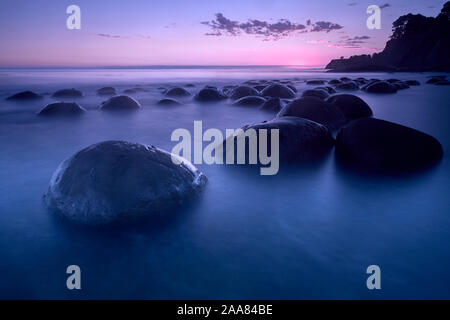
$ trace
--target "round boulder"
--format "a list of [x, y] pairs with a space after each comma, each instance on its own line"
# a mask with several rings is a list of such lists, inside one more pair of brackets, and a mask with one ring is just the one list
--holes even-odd
[[336, 130], [345, 125], [347, 121], [345, 116], [341, 110], [334, 105], [320, 99], [313, 97], [306, 97], [294, 100], [293, 100], [278, 113], [277, 117], [287, 116], [291, 116], [303, 118], [311, 120], [326, 126], [331, 131]]
[[359, 90], [359, 85], [354, 81], [348, 81], [343, 83], [342, 83], [335, 86], [336, 90], [341, 91], [352, 91]]
[[345, 116], [348, 122], [360, 118], [370, 117], [374, 114], [371, 109], [365, 101], [358, 97], [354, 95], [348, 94], [339, 94], [332, 96], [325, 101], [332, 104], [339, 108]]
[[435, 138], [417, 130], [387, 121], [371, 118], [363, 118], [352, 123], [340, 130], [337, 136], [336, 147], [336, 154], [340, 162], [355, 168], [371, 171], [383, 171], [400, 172], [424, 168], [440, 160], [443, 154], [442, 146]]
[[83, 114], [86, 110], [76, 103], [62, 102], [55, 102], [57, 103], [52, 103], [47, 105], [43, 108], [37, 113], [38, 115], [51, 116], [71, 116]]
[[83, 97], [83, 93], [80, 91], [76, 89], [72, 88], [73, 89], [62, 89], [55, 92], [52, 96], [52, 97], [57, 98], [79, 98]]
[[216, 102], [222, 100], [227, 99], [227, 96], [225, 95], [216, 88], [211, 86], [206, 86], [206, 87], [200, 90], [195, 97], [196, 100], [202, 102]]
[[310, 80], [306, 81], [306, 84], [309, 85], [321, 85], [325, 84], [325, 81], [323, 80]]
[[396, 86], [388, 82], [384, 81], [379, 81], [368, 85], [365, 89], [367, 92], [374, 93], [395, 93], [398, 91], [397, 90]]
[[310, 89], [303, 91], [302, 96], [303, 97], [315, 97], [323, 100], [329, 97], [328, 91], [325, 90], [327, 89]]
[[233, 105], [240, 106], [259, 106], [265, 103], [266, 101], [267, 100], [259, 96], [246, 96], [244, 97], [239, 99], [234, 102]]
[[104, 87], [97, 90], [97, 94], [101, 96], [111, 96], [116, 94], [116, 92], [115, 88], [111, 87]]
[[405, 81], [406, 84], [410, 86], [419, 86], [420, 84], [420, 82], [416, 80], [409, 80]]
[[263, 89], [261, 93], [263, 96], [272, 97], [285, 98], [289, 99], [295, 97], [295, 93], [288, 87], [282, 84], [272, 84]]
[[140, 109], [141, 107], [139, 103], [134, 99], [128, 96], [124, 95], [117, 95], [119, 96], [114, 96], [107, 100], [103, 102], [102, 103], [100, 107], [101, 110], [115, 111], [128, 110], [133, 110]]
[[174, 99], [168, 98], [164, 98], [166, 99], [162, 99], [157, 102], [158, 105], [164, 105], [168, 106], [171, 105], [181, 105], [182, 103]]
[[190, 93], [190, 92], [185, 89], [181, 87], [173, 87], [175, 88], [170, 88], [165, 94], [166, 96], [173, 97], [184, 97], [192, 95]]
[[[275, 129], [279, 129], [279, 161], [283, 163], [301, 163], [319, 159], [328, 153], [334, 144], [334, 140], [327, 128], [315, 122], [305, 119], [294, 117], [280, 117], [272, 120], [252, 125], [243, 126], [241, 134], [229, 137], [225, 140], [224, 151], [225, 156], [229, 152], [235, 152], [235, 159], [237, 159], [237, 146], [241, 137], [243, 142], [245, 134], [249, 129], [254, 129], [256, 134], [256, 150], [259, 155], [259, 130], [263, 129], [267, 130], [267, 144], [268, 154], [271, 154], [271, 130]], [[248, 164], [249, 154], [249, 144], [250, 139], [245, 139], [245, 154]]]
[[278, 112], [281, 110], [284, 105], [284, 104], [280, 98], [271, 98], [262, 104], [260, 108], [263, 110]]
[[49, 208], [71, 221], [88, 224], [101, 224], [119, 221], [127, 221], [151, 216], [168, 214], [198, 193], [206, 183], [206, 177], [189, 162], [177, 156], [157, 148], [139, 144], [122, 141], [106, 141], [87, 147], [61, 163], [52, 176], [49, 187], [44, 199]]
[[23, 91], [10, 96], [5, 99], [8, 100], [36, 100], [44, 98], [42, 96], [31, 91]]
[[231, 99], [233, 100], [237, 100], [244, 97], [251, 96], [258, 96], [259, 94], [258, 90], [255, 89], [255, 88], [248, 86], [239, 86], [235, 88], [234, 88], [230, 96]]

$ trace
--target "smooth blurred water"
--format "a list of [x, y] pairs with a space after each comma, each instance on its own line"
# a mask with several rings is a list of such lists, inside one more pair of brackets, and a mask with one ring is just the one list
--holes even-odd
[[[193, 120], [202, 120], [204, 128], [230, 129], [272, 118], [273, 114], [250, 108], [232, 107], [228, 102], [202, 105], [189, 99], [184, 106], [164, 107], [155, 104], [162, 96], [159, 87], [192, 83], [196, 86], [187, 89], [194, 93], [206, 84], [222, 86], [252, 79], [292, 79], [300, 93], [306, 86], [303, 79], [321, 78], [328, 79], [344, 76], [313, 70], [244, 67], [240, 68], [58, 69], [1, 69], [0, 77], [0, 298], [80, 298], [257, 299], [344, 298], [450, 298], [450, 197], [450, 164], [447, 153], [450, 146], [450, 88], [424, 84], [427, 74], [350, 74], [349, 77], [419, 79], [423, 84], [391, 95], [375, 95], [357, 92], [372, 108], [376, 117], [407, 125], [435, 136], [443, 145], [445, 154], [441, 163], [433, 170], [403, 178], [364, 177], [339, 169], [335, 164], [333, 151], [318, 168], [281, 168], [277, 176], [260, 176], [258, 170], [238, 170], [224, 166], [197, 165], [209, 178], [208, 186], [199, 202], [162, 223], [110, 228], [83, 228], [64, 223], [46, 210], [41, 200], [53, 172], [61, 161], [90, 144], [105, 140], [118, 139], [148, 144], [171, 150], [175, 143], [170, 141], [171, 132], [177, 128], [193, 129]], [[43, 94], [70, 87], [81, 89], [86, 96], [76, 101], [90, 112], [78, 119], [45, 119], [34, 113], [53, 99], [48, 95], [40, 102], [12, 102], [3, 100], [9, 95], [27, 89]], [[119, 92], [129, 88], [140, 87], [146, 91], [133, 95], [143, 106], [141, 111], [119, 116], [99, 111], [97, 106], [105, 99], [96, 95], [95, 89], [112, 84]], [[369, 291], [366, 287], [366, 267], [372, 264], [380, 265], [382, 273], [382, 291]], [[82, 271], [82, 291], [66, 289], [66, 266], [78, 264]]]

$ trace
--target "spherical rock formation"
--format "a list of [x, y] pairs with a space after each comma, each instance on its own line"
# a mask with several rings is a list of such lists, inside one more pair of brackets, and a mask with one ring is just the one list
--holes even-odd
[[104, 87], [97, 90], [97, 94], [101, 96], [111, 96], [116, 94], [116, 92], [115, 88], [111, 87]]
[[177, 100], [169, 98], [165, 98], [160, 100], [156, 103], [159, 105], [167, 105], [165, 106], [174, 105], [181, 105], [182, 103]]
[[141, 108], [140, 104], [134, 99], [128, 96], [124, 95], [116, 95], [118, 96], [114, 96], [107, 100], [103, 102], [102, 103], [100, 107], [101, 110], [113, 111], [132, 110], [136, 110]]
[[359, 90], [359, 87], [357, 83], [353, 81], [349, 81], [342, 83], [335, 86], [336, 90], [341, 91], [352, 91]]
[[233, 104], [233, 105], [240, 106], [259, 106], [265, 103], [266, 101], [267, 100], [259, 96], [246, 96], [236, 100]]
[[79, 98], [83, 97], [83, 93], [80, 91], [76, 89], [72, 88], [73, 89], [62, 89], [55, 92], [52, 96], [52, 97], [57, 98]]
[[[107, 141], [92, 145], [80, 151], [60, 164], [51, 179], [49, 187], [44, 199], [49, 208], [71, 221], [88, 224], [101, 224], [119, 221], [127, 221], [151, 216], [168, 214], [198, 193], [206, 183], [207, 178], [189, 162], [179, 157], [154, 147], [122, 141]], [[172, 157], [178, 159], [176, 163], [172, 162]]]
[[284, 104], [280, 98], [270, 98], [262, 105], [261, 105], [260, 109], [270, 111], [279, 112], [282, 108], [284, 105]]
[[202, 102], [215, 102], [227, 99], [227, 96], [221, 92], [215, 87], [209, 86], [205, 86], [204, 88], [199, 91], [195, 97], [196, 100]]
[[396, 86], [388, 82], [384, 81], [379, 81], [370, 84], [366, 87], [365, 88], [366, 91], [372, 93], [395, 93], [398, 91], [397, 90]]
[[306, 84], [309, 85], [321, 85], [325, 84], [325, 81], [323, 80], [310, 80], [306, 81]]
[[295, 97], [295, 93], [288, 87], [282, 84], [272, 84], [262, 90], [261, 95], [269, 97], [287, 98], [288, 99], [293, 98]]
[[303, 118], [311, 120], [326, 126], [331, 131], [336, 130], [346, 124], [347, 120], [342, 111], [334, 105], [314, 97], [306, 97], [294, 100], [293, 100], [278, 113], [277, 117], [287, 116], [291, 116]]
[[[313, 161], [323, 158], [330, 150], [334, 144], [334, 140], [327, 128], [315, 122], [305, 119], [294, 117], [280, 117], [272, 120], [252, 125], [244, 126], [240, 135], [229, 137], [224, 141], [224, 154], [231, 152], [235, 153], [234, 159], [237, 159], [237, 147], [240, 137], [242, 138], [249, 129], [254, 129], [256, 133], [257, 143], [256, 151], [259, 153], [260, 140], [259, 130], [263, 129], [267, 130], [268, 153], [272, 153], [271, 146], [271, 134], [273, 134], [271, 130], [275, 129], [279, 129], [279, 161], [282, 163], [300, 163]], [[249, 159], [249, 140], [245, 139], [245, 145], [246, 159]], [[229, 143], [231, 139], [235, 139], [233, 143]]]
[[10, 96], [5, 99], [8, 100], [22, 100], [20, 101], [29, 100], [36, 100], [44, 98], [42, 96], [31, 91], [23, 91]]
[[323, 100], [329, 97], [328, 91], [325, 89], [310, 89], [303, 91], [302, 96], [303, 97], [315, 97]]
[[165, 94], [166, 96], [173, 97], [184, 97], [192, 95], [190, 93], [190, 92], [183, 88], [179, 87], [173, 87], [175, 88], [170, 88]]
[[416, 80], [409, 80], [405, 81], [406, 84], [410, 86], [419, 86], [420, 84], [420, 82]]
[[237, 100], [244, 97], [251, 96], [258, 96], [259, 94], [258, 90], [255, 89], [255, 88], [244, 85], [245, 86], [239, 86], [233, 89], [231, 93], [230, 98], [233, 100]]
[[373, 113], [371, 109], [365, 101], [358, 97], [354, 95], [348, 94], [339, 94], [332, 96], [325, 101], [332, 104], [339, 108], [346, 117], [347, 121], [350, 121], [361, 118], [373, 116]]
[[390, 122], [373, 118], [365, 118], [353, 122], [338, 132], [336, 144], [336, 154], [340, 162], [346, 165], [359, 169], [371, 171], [401, 172], [425, 168], [437, 162], [442, 158], [443, 152], [441, 144], [433, 137], [417, 130]]
[[52, 103], [47, 105], [43, 108], [37, 113], [38, 115], [51, 116], [73, 116], [82, 114], [87, 111], [86, 110], [76, 103], [62, 102], [55, 102], [57, 103]]

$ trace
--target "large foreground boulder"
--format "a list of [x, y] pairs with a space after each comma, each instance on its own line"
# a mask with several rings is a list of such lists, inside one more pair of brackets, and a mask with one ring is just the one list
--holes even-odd
[[62, 102], [55, 102], [57, 103], [52, 103], [47, 105], [43, 108], [37, 113], [38, 115], [49, 116], [74, 116], [83, 114], [86, 110], [76, 103]]
[[44, 98], [42, 96], [31, 91], [23, 91], [10, 96], [5, 99], [8, 100], [18, 100], [22, 101], [27, 100], [36, 100]]
[[356, 121], [343, 128], [337, 135], [336, 148], [336, 153], [338, 160], [342, 163], [355, 168], [371, 171], [401, 172], [424, 168], [440, 160], [443, 154], [443, 150], [441, 145], [434, 137], [408, 127], [386, 121], [373, 118], [365, 118]]
[[336, 130], [345, 125], [347, 121], [345, 116], [339, 108], [334, 105], [320, 99], [313, 97], [306, 97], [294, 100], [287, 105], [278, 113], [277, 117], [288, 116], [293, 116], [308, 119], [324, 125], [331, 131]]
[[141, 108], [140, 104], [134, 99], [128, 96], [124, 95], [117, 95], [119, 96], [114, 96], [109, 99], [105, 101], [100, 105], [100, 109], [103, 110], [113, 111], [132, 110], [136, 110]]
[[172, 161], [171, 154], [155, 147], [122, 141], [106, 141], [87, 147], [61, 163], [53, 175], [47, 192], [44, 199], [49, 208], [72, 221], [89, 224], [102, 224], [121, 220], [125, 221], [157, 215], [166, 215], [198, 193], [207, 181], [206, 177], [189, 162], [178, 157], [180, 164], [176, 164]]
[[[267, 129], [267, 143], [268, 153], [271, 154], [271, 129], [279, 129], [279, 159], [281, 163], [301, 163], [308, 162], [320, 159], [329, 152], [334, 144], [334, 140], [327, 128], [325, 126], [309, 120], [295, 117], [280, 117], [272, 120], [252, 125], [243, 126], [241, 135], [229, 137], [225, 140], [234, 139], [234, 149], [230, 149], [230, 144], [224, 145], [224, 156], [229, 152], [235, 152], [235, 159], [237, 159], [237, 150], [238, 140], [240, 136], [245, 134], [250, 129], [256, 130], [257, 142], [256, 149], [259, 155], [260, 142], [259, 129]], [[246, 138], [245, 159], [249, 160], [249, 139]]]
[[55, 92], [52, 96], [52, 97], [57, 98], [79, 98], [83, 97], [83, 93], [79, 90], [72, 88], [70, 89], [62, 89]]
[[371, 109], [365, 101], [358, 97], [354, 95], [350, 94], [338, 94], [333, 96], [332, 96], [326, 100], [328, 102], [338, 107], [346, 117], [347, 121], [350, 121], [361, 118], [373, 116], [373, 113]]
[[272, 84], [262, 90], [261, 95], [269, 97], [274, 97], [290, 99], [295, 97], [295, 95], [294, 91], [285, 85], [281, 84]]

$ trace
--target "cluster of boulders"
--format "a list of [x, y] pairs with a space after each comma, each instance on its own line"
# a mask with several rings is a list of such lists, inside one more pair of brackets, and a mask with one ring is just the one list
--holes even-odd
[[[237, 139], [249, 129], [267, 129], [267, 140], [271, 140], [271, 129], [279, 129], [279, 162], [288, 164], [318, 163], [327, 157], [334, 146], [338, 164], [351, 169], [382, 173], [396, 173], [426, 168], [438, 162], [443, 156], [442, 146], [435, 138], [422, 132], [397, 124], [374, 118], [372, 109], [362, 98], [350, 93], [360, 89], [370, 93], [391, 93], [421, 84], [415, 80], [402, 81], [397, 79], [386, 80], [342, 77], [328, 81], [322, 80], [308, 80], [305, 85], [316, 86], [299, 93], [293, 82], [286, 80], [252, 80], [239, 85], [229, 85], [222, 87], [206, 86], [194, 94], [182, 87], [159, 88], [164, 97], [157, 104], [164, 106], [182, 105], [183, 99], [193, 99], [201, 104], [228, 100], [232, 106], [255, 107], [274, 113], [274, 118], [270, 121], [244, 126], [240, 134], [224, 139]], [[122, 141], [107, 141], [87, 147], [62, 163], [52, 177], [48, 191], [44, 198], [50, 208], [72, 221], [91, 224], [106, 223], [154, 216], [173, 210], [199, 193], [206, 182], [206, 177], [189, 162], [158, 148]], [[118, 95], [114, 87], [105, 87], [97, 90], [97, 95], [110, 97], [99, 106], [100, 110], [111, 111], [138, 110], [142, 107], [136, 100], [127, 95]], [[87, 112], [77, 102], [52, 102], [39, 111], [38, 115], [78, 115]], [[84, 96], [78, 89], [63, 89], [54, 93], [52, 97], [63, 99], [76, 99]], [[42, 96], [30, 91], [25, 91], [6, 98], [10, 100], [39, 100]], [[426, 82], [439, 85], [448, 80], [441, 76], [433, 76]], [[225, 144], [224, 158], [228, 152], [238, 152], [234, 143], [234, 150], [228, 150]], [[246, 139], [246, 153], [251, 150]], [[270, 143], [268, 143], [268, 155], [272, 152]], [[185, 85], [187, 89], [195, 85]], [[257, 149], [261, 146], [258, 140]]]

